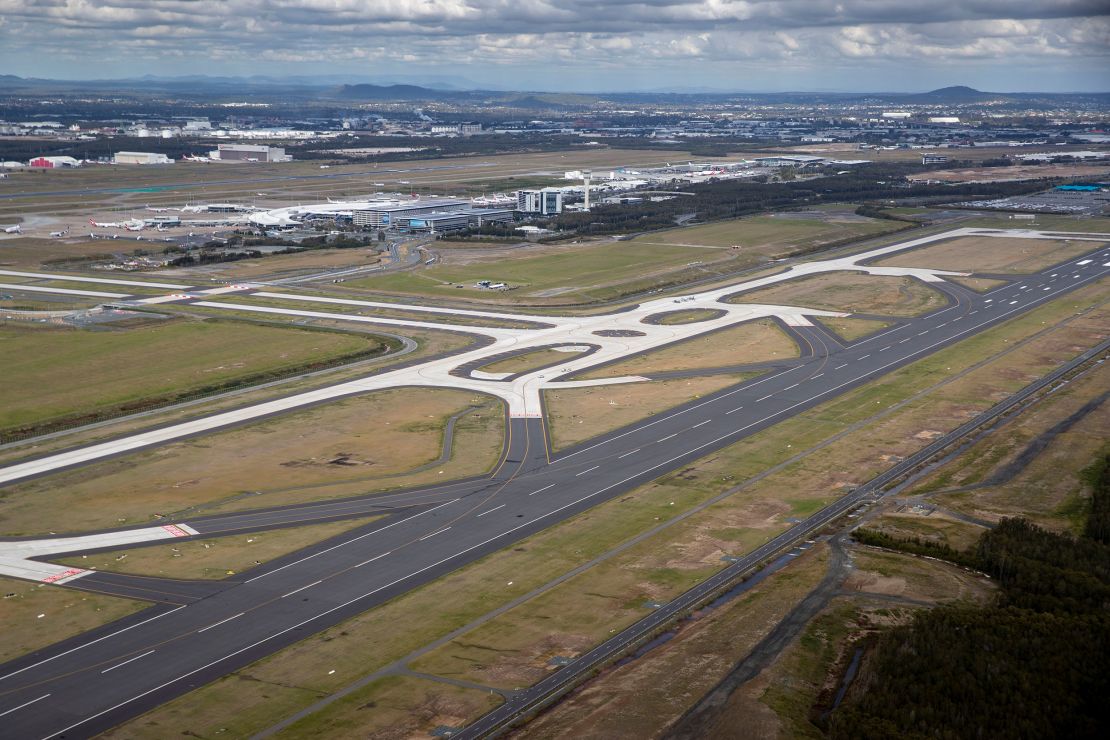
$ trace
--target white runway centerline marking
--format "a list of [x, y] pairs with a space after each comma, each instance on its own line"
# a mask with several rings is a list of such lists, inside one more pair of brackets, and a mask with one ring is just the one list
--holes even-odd
[[[552, 488], [556, 484], [551, 484], [533, 492], [528, 494], [528, 496], [532, 496]], [[627, 453], [630, 454], [632, 453]]]
[[0, 717], [7, 715], [44, 699], [45, 699], [52, 695], [49, 693], [19, 705], [13, 708], [0, 713]]
[[218, 626], [242, 616], [246, 613], [243, 612], [227, 618], [216, 623], [210, 625], [197, 631], [199, 633], [201, 633]]
[[323, 582], [323, 579], [314, 582], [301, 587], [285, 594], [280, 598], [285, 598], [312, 587], [319, 584]]
[[703, 426], [711, 422], [713, 420], [709, 419], [694, 425], [689, 429], [695, 429], [699, 427]]
[[354, 566], [356, 568], [370, 563], [385, 557], [392, 553], [392, 551], [389, 551], [364, 561]]
[[726, 412], [726, 415], [729, 415], [733, 413], [741, 410], [745, 407], [741, 406], [740, 406]]
[[870, 357], [872, 355], [868, 354], [860, 357], [857, 359], [860, 361], [864, 360]]
[[507, 504], [503, 504], [488, 510], [476, 515], [476, 517], [481, 517], [505, 507]]
[[633, 454], [640, 451], [641, 448], [637, 448], [635, 449], [630, 451], [619, 455], [617, 459], [620, 459]]
[[767, 399], [772, 397], [775, 394], [769, 394], [760, 398], [756, 399], [756, 402], [760, 402]]
[[[600, 465], [596, 465], [592, 467], [575, 474], [575, 478], [581, 476], [600, 468]], [[674, 434], [670, 436], [675, 436]]]
[[101, 671], [101, 675], [109, 672], [147, 656], [155, 652], [153, 649], [152, 650], [122, 662], [111, 667]]
[[447, 527], [420, 538], [418, 541], [423, 541], [447, 531], [451, 529], [451, 526]]

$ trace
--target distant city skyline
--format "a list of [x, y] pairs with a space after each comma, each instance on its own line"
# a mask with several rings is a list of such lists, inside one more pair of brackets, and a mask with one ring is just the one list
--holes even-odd
[[653, 90], [916, 92], [960, 84], [991, 91], [1110, 91], [1110, 10], [1099, 0], [1044, 0], [1036, 3], [983, 0], [939, 0], [928, 5], [866, 0], [541, 0], [513, 3], [496, 0], [333, 0], [61, 0], [31, 3], [20, 0], [0, 0], [0, 72], [22, 76], [77, 79], [204, 74], [217, 76], [350, 74], [373, 79], [394, 77], [461, 78], [477, 87], [578, 92]]

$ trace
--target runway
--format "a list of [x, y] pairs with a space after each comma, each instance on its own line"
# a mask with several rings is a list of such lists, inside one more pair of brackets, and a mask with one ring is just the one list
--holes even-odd
[[[523, 416], [512, 418], [504, 461], [492, 476], [415, 491], [189, 520], [187, 525], [202, 533], [273, 526], [374, 511], [388, 515], [359, 530], [277, 560], [214, 586], [174, 585], [162, 579], [143, 580], [163, 604], [131, 618], [53, 646], [0, 667], [0, 736], [25, 738], [92, 735], [321, 630], [683, 466], [721, 448], [1105, 276], [1110, 270], [1110, 250], [1104, 249], [1032, 275], [1014, 276], [1011, 283], [981, 295], [949, 282], [929, 283], [950, 297], [950, 305], [855, 342], [840, 343], [818, 325], [791, 327], [810, 350], [794, 363], [563, 452], [549, 459], [542, 417]], [[98, 573], [70, 582], [70, 587], [109, 591], [142, 586], [138, 579]]]

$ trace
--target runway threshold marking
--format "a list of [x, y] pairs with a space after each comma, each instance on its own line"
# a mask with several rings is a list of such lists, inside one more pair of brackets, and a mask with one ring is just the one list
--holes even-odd
[[109, 672], [147, 656], [155, 652], [153, 649], [140, 655], [134, 657], [101, 671], [101, 675]]
[[476, 517], [481, 517], [505, 507], [507, 504], [503, 504], [483, 512], [476, 515]]
[[221, 625], [244, 615], [246, 612], [241, 612], [237, 614], [220, 621], [216, 623], [210, 625], [197, 631], [199, 633], [203, 632]]
[[[532, 492], [527, 495], [532, 496], [552, 488], [556, 484], [551, 484], [545, 487]], [[626, 454], [631, 454], [630, 452]]]
[[48, 693], [35, 699], [28, 701], [13, 708], [0, 713], [0, 717], [7, 715], [44, 699], [45, 699], [52, 695]]

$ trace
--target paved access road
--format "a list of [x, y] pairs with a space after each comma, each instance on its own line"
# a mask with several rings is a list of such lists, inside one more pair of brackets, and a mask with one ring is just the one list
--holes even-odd
[[[258, 568], [243, 577], [225, 581], [203, 599], [184, 594], [176, 606], [164, 605], [0, 667], [0, 735], [17, 738], [90, 736], [268, 654], [682, 466], [771, 425], [1100, 278], [1110, 272], [1110, 250], [1104, 249], [981, 295], [948, 283], [933, 284], [953, 298], [951, 305], [926, 316], [901, 322], [878, 334], [844, 346], [818, 327], [794, 327], [813, 352], [794, 364], [691, 403], [658, 418], [623, 429], [548, 460], [541, 418], [513, 419], [506, 459], [494, 476], [373, 499], [388, 516], [363, 529]], [[198, 531], [247, 523], [256, 528], [287, 522], [291, 508], [190, 521]], [[74, 581], [74, 587], [96, 587], [99, 574]], [[369, 498], [358, 502], [329, 502], [326, 506], [369, 505]]]

